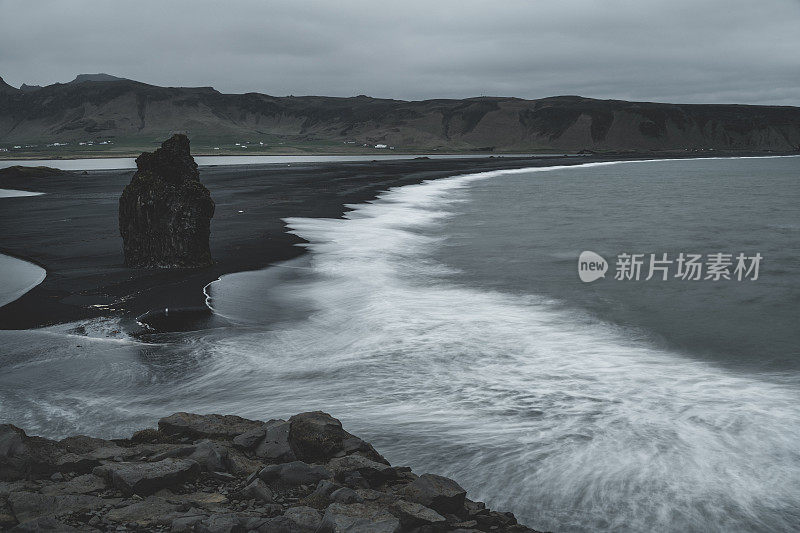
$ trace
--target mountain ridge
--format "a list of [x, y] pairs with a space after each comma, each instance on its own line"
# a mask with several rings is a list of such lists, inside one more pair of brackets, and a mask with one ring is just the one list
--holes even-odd
[[622, 150], [705, 150], [794, 151], [800, 149], [800, 108], [789, 106], [764, 106], [740, 104], [676, 104], [595, 99], [576, 96], [559, 96], [530, 100], [512, 97], [482, 97], [409, 101], [367, 97], [275, 96], [260, 93], [224, 94], [211, 87], [163, 87], [106, 75], [79, 75], [73, 82], [52, 84], [32, 91], [20, 91], [0, 81], [0, 142], [47, 141], [73, 142], [99, 137], [133, 142], [137, 139], [148, 142], [163, 138], [175, 132], [185, 132], [202, 145], [256, 139], [273, 144], [325, 147], [347, 144], [372, 147], [377, 144], [409, 150], [494, 151], [579, 150], [599, 151]]

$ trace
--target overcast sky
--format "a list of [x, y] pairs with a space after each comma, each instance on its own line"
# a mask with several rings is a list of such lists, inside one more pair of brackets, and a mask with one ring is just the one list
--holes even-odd
[[800, 0], [540, 0], [355, 2], [338, 0], [314, 1], [94, 1], [0, 0], [0, 74], [10, 85], [64, 83], [79, 73], [103, 72], [158, 85], [181, 86], [212, 86], [223, 92], [260, 92], [273, 94], [353, 96], [359, 94], [400, 99], [455, 98], [483, 95], [497, 95], [530, 98], [569, 94], [600, 98], [682, 102], [717, 102], [800, 105]]

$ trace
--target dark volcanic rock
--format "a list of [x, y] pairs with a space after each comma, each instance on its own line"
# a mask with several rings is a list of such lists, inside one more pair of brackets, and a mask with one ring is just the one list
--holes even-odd
[[370, 486], [379, 486], [385, 482], [396, 478], [397, 474], [395, 469], [389, 465], [377, 462], [360, 455], [354, 454], [332, 459], [327, 465], [328, 470], [332, 473], [337, 480], [344, 481], [353, 473], [357, 473], [368, 482]]
[[399, 518], [402, 526], [409, 529], [428, 525], [442, 525], [446, 522], [445, 518], [435, 511], [416, 502], [410, 502], [403, 500], [399, 500], [392, 506], [392, 510]]
[[195, 479], [200, 473], [200, 466], [197, 462], [192, 460], [168, 458], [154, 463], [123, 463], [103, 465], [95, 468], [93, 473], [99, 477], [104, 478], [124, 494], [129, 495], [135, 494], [142, 495], [151, 494], [161, 489], [177, 485]]
[[250, 430], [259, 429], [264, 423], [245, 419], [234, 415], [221, 415], [215, 414], [203, 415], [180, 412], [158, 420], [159, 431], [167, 435], [195, 438], [232, 438]]
[[317, 531], [323, 533], [363, 532], [380, 533], [394, 533], [400, 529], [400, 521], [386, 509], [380, 506], [358, 503], [346, 505], [348, 504], [333, 503], [327, 508], [322, 521]]
[[26, 444], [27, 436], [23, 430], [7, 423], [0, 426], [0, 481], [20, 479], [26, 476], [31, 468], [31, 454]]
[[5, 178], [39, 178], [48, 176], [69, 174], [69, 172], [55, 168], [43, 166], [37, 166], [33, 167], [27, 166], [15, 165], [0, 170], [0, 179]]
[[390, 464], [371, 445], [345, 431], [342, 427], [341, 422], [330, 415], [320, 411], [302, 413], [289, 418], [288, 442], [294, 454], [299, 460], [312, 461], [333, 457], [338, 457], [352, 453], [357, 453], [374, 461]]
[[[56, 441], [28, 435], [20, 428], [0, 424], [0, 531], [132, 531], [302, 533], [401, 533], [477, 532], [496, 533], [537, 533], [519, 524], [513, 514], [490, 511], [484, 504], [466, 499], [464, 489], [448, 478], [427, 474], [417, 477], [406, 467], [392, 467], [371, 445], [344, 430], [338, 420], [322, 412], [297, 414], [289, 420], [254, 421], [235, 416], [177, 413], [159, 420], [159, 429], [136, 432], [131, 439], [106, 440], [79, 436]], [[281, 453], [262, 453], [265, 448]], [[296, 451], [304, 460], [296, 460]]]
[[8, 481], [26, 478], [38, 478], [49, 477], [55, 473], [66, 472], [88, 473], [91, 469], [100, 464], [101, 460], [116, 452], [116, 448], [112, 444], [100, 439], [89, 439], [85, 437], [74, 437], [58, 442], [38, 437], [28, 437], [22, 429], [9, 424], [2, 424], [0, 428], [0, 481]]
[[152, 153], [144, 152], [136, 160], [138, 170], [123, 191], [119, 205], [119, 225], [124, 244], [125, 262], [127, 266], [138, 268], [193, 268], [210, 266], [212, 262], [209, 245], [210, 221], [214, 214], [215, 206], [208, 190], [200, 183], [198, 167], [190, 153], [189, 140], [185, 135], [175, 135], [162, 144], [161, 148]]
[[343, 441], [351, 436], [342, 427], [340, 422], [326, 413], [318, 411], [298, 414], [290, 418], [289, 443], [296, 457], [302, 460], [316, 460], [334, 455], [343, 450]]
[[261, 470], [258, 475], [261, 479], [269, 484], [281, 487], [293, 487], [303, 485], [315, 485], [322, 480], [331, 478], [332, 476], [330, 472], [322, 466], [314, 465], [310, 465], [300, 461], [293, 461], [293, 462], [277, 465], [270, 465]]
[[407, 499], [433, 509], [441, 513], [447, 513], [456, 514], [464, 507], [466, 491], [451, 479], [432, 474], [424, 474], [405, 488]]

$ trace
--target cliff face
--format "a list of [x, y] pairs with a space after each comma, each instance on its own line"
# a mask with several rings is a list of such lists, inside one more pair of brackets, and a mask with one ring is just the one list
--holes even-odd
[[222, 94], [212, 88], [164, 88], [126, 80], [56, 84], [31, 92], [0, 90], [0, 142], [15, 143], [32, 140], [82, 141], [99, 136], [113, 136], [118, 140], [159, 138], [173, 131], [183, 131], [222, 143], [264, 138], [268, 142], [332, 143], [337, 146], [348, 140], [356, 145], [384, 143], [405, 150], [469, 150], [522, 151], [535, 149], [574, 150], [762, 150], [791, 151], [800, 149], [800, 108], [783, 106], [672, 104], [602, 100], [568, 96], [529, 100], [491, 97], [454, 100], [399, 101], [366, 97], [343, 98], [323, 97], [274, 97], [262, 94]]
[[210, 221], [214, 213], [215, 206], [208, 189], [200, 183], [198, 167], [190, 154], [188, 138], [184, 135], [175, 135], [162, 144], [161, 148], [152, 153], [145, 152], [136, 159], [137, 171], [122, 193], [119, 204], [119, 225], [124, 245], [125, 262], [127, 266], [137, 268], [192, 268], [210, 266], [212, 262], [209, 245]]

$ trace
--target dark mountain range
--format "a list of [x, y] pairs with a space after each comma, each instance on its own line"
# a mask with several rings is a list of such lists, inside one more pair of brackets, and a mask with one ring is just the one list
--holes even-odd
[[114, 139], [116, 143], [153, 143], [175, 132], [186, 132], [198, 148], [246, 140], [323, 150], [332, 147], [384, 144], [406, 151], [447, 150], [457, 151], [606, 150], [690, 150], [795, 151], [800, 147], [800, 107], [646, 103], [564, 96], [532, 100], [502, 97], [405, 101], [360, 96], [349, 98], [306, 96], [275, 97], [257, 93], [223, 94], [210, 87], [182, 88], [155, 86], [102, 74], [81, 75], [67, 84], [55, 84], [32, 91], [21, 91], [0, 81], [0, 143], [44, 142], [70, 142], [98, 138]]

